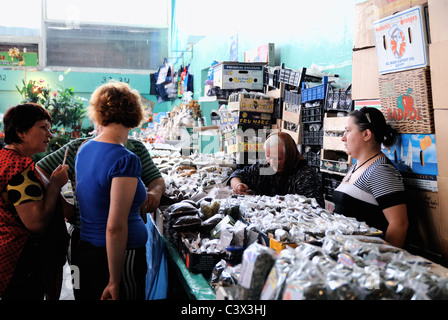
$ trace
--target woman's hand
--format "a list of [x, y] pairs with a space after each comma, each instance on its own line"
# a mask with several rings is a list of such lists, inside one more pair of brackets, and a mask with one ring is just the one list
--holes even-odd
[[59, 165], [53, 172], [50, 178], [50, 183], [52, 183], [60, 189], [67, 183], [69, 178], [68, 175], [68, 170], [69, 166], [67, 165]]
[[236, 184], [234, 190], [236, 194], [244, 195], [248, 194], [249, 188], [247, 185], [241, 182], [241, 183]]
[[105, 289], [104, 290], [101, 297], [101, 300], [119, 300], [119, 286], [109, 282]]

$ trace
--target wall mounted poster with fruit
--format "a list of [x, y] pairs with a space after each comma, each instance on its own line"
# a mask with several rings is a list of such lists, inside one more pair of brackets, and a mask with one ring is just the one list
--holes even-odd
[[429, 65], [428, 38], [426, 24], [427, 11], [424, 6], [417, 6], [374, 22], [373, 24], [379, 73], [384, 74], [420, 68], [425, 67]]
[[388, 123], [392, 125], [399, 133], [419, 133], [430, 134], [435, 132], [434, 121], [434, 116], [431, 91], [430, 72], [429, 68], [423, 68], [395, 73], [380, 75], [379, 81], [381, 105], [381, 109]]

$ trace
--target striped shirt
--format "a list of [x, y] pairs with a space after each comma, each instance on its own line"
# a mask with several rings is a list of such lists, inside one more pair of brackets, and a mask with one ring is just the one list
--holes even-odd
[[[88, 139], [83, 138], [73, 140], [66, 144], [56, 151], [46, 156], [37, 163], [38, 166], [50, 174], [61, 164], [62, 164], [66, 148], [70, 148], [67, 155], [66, 163], [69, 167], [68, 174], [71, 184], [73, 190], [75, 190], [75, 157], [79, 148], [83, 142]], [[139, 157], [142, 165], [142, 173], [141, 178], [144, 184], [148, 186], [150, 182], [162, 176], [153, 162], [145, 145], [140, 141], [132, 139], [128, 139], [125, 147]], [[76, 227], [80, 226], [78, 201], [74, 192], [73, 196], [75, 208], [75, 217], [69, 222]]]
[[394, 206], [406, 203], [406, 198], [404, 185], [402, 176], [390, 160], [386, 157], [380, 157], [369, 166], [361, 175], [354, 184], [350, 184], [342, 182], [335, 190], [333, 194], [333, 201], [335, 204], [335, 208], [334, 212], [355, 218], [359, 221], [364, 221], [370, 226], [378, 229], [385, 233], [388, 225], [387, 219], [384, 215], [383, 210]]

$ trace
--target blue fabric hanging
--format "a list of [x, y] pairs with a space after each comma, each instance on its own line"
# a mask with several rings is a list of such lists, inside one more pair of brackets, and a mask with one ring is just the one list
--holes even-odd
[[146, 300], [158, 300], [167, 298], [168, 282], [168, 273], [166, 256], [165, 251], [165, 246], [162, 240], [159, 232], [153, 221], [151, 214], [147, 214], [148, 216], [146, 225], [148, 232], [148, 240], [146, 246], [146, 252], [148, 267], [146, 278]]

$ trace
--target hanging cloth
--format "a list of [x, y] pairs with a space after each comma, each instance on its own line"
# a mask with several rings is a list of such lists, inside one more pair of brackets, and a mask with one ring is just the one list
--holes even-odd
[[170, 65], [167, 63], [167, 59], [165, 58], [162, 66], [160, 66], [158, 72], [157, 85], [163, 85], [171, 82], [171, 78], [172, 74], [171, 69], [172, 69]]

